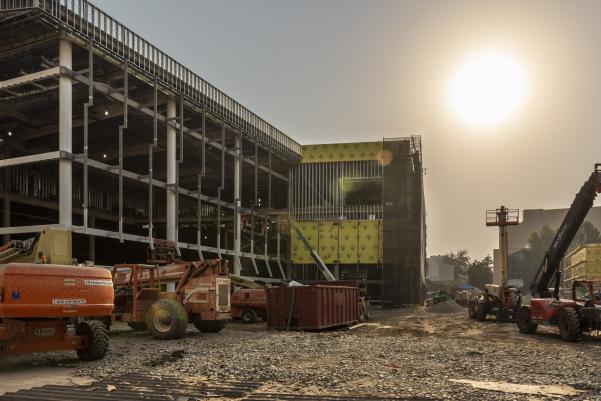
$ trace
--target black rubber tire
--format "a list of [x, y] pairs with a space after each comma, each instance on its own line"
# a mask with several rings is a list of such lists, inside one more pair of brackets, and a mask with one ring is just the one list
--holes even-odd
[[148, 330], [148, 327], [146, 322], [129, 322], [127, 323], [130, 328], [136, 331], [144, 331]]
[[479, 321], [485, 321], [487, 316], [486, 305], [485, 303], [481, 302], [476, 302], [475, 307], [475, 318]]
[[533, 334], [537, 331], [538, 324], [532, 322], [530, 308], [526, 306], [522, 306], [518, 312], [516, 319], [516, 323], [521, 334]]
[[203, 321], [199, 319], [194, 322], [195, 327], [201, 332], [208, 333], [217, 333], [221, 331], [225, 328], [226, 324], [226, 320]]
[[76, 329], [76, 334], [88, 337], [87, 338], [87, 343], [86, 348], [77, 350], [77, 354], [80, 360], [85, 361], [91, 361], [103, 359], [108, 350], [109, 344], [109, 332], [106, 326], [102, 322], [94, 320], [80, 322]]
[[576, 342], [579, 338], [581, 333], [581, 325], [580, 318], [578, 312], [575, 308], [570, 307], [566, 307], [559, 311], [559, 329], [561, 336], [564, 341]]
[[468, 304], [468, 314], [469, 318], [474, 319], [475, 319], [476, 314], [475, 311], [475, 302], [473, 301], [469, 301]]
[[147, 314], [146, 323], [149, 332], [155, 339], [168, 340], [175, 339], [183, 337], [187, 329], [188, 323], [188, 316], [182, 305], [177, 301], [169, 299], [161, 299], [152, 304]]
[[99, 317], [96, 319], [93, 320], [97, 320], [103, 323], [109, 332], [111, 328], [112, 322], [111, 316], [101, 316], [103, 317]]
[[367, 319], [367, 313], [366, 306], [364, 302], [358, 304], [358, 321], [361, 323], [366, 321]]
[[245, 323], [252, 324], [250, 323], [255, 323], [257, 319], [257, 313], [254, 309], [250, 308], [247, 308], [243, 310], [242, 315], [242, 321]]

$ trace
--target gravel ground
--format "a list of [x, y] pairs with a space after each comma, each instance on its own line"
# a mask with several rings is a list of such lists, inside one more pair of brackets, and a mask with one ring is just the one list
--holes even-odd
[[[543, 328], [540, 335], [528, 336], [519, 334], [514, 324], [470, 321], [465, 311], [447, 314], [429, 313], [420, 308], [412, 310], [376, 310], [369, 324], [357, 328], [315, 333], [266, 331], [264, 323], [249, 325], [233, 322], [220, 334], [202, 334], [190, 329], [185, 338], [174, 341], [159, 341], [151, 339], [146, 333], [115, 327], [111, 335], [111, 350], [104, 360], [85, 364], [74, 360], [72, 354], [62, 353], [26, 357], [39, 366], [75, 367], [76, 374], [95, 378], [110, 377], [129, 372], [145, 372], [174, 375], [212, 382], [223, 381], [253, 381], [265, 383], [279, 391], [325, 394], [352, 394], [390, 396], [427, 397], [435, 399], [472, 400], [539, 400], [548, 399], [601, 400], [601, 381], [599, 377], [599, 361], [601, 357], [601, 339], [589, 338], [575, 344], [562, 342], [552, 329]], [[547, 388], [531, 387], [537, 385], [560, 385], [556, 393], [567, 391], [567, 395], [552, 395]], [[527, 395], [528, 390], [545, 394]]]

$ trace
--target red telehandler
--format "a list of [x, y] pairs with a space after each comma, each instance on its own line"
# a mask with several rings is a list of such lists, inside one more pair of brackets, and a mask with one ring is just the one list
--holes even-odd
[[[558, 326], [562, 338], [567, 341], [577, 341], [582, 333], [601, 329], [601, 294], [594, 292], [594, 283], [590, 281], [575, 281], [572, 285], [572, 299], [560, 298], [559, 293], [561, 278], [560, 263], [579, 228], [582, 224], [597, 195], [601, 190], [601, 164], [596, 164], [593, 172], [577, 194], [543, 259], [539, 268], [531, 284], [531, 298], [523, 296], [516, 321], [520, 332], [530, 334], [535, 332], [539, 324], [552, 325]], [[548, 287], [554, 284], [554, 288]]]

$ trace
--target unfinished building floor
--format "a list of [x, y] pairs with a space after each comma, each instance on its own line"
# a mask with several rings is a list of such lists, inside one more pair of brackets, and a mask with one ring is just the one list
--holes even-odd
[[311, 395], [354, 396], [405, 397], [409, 399], [498, 400], [543, 400], [547, 399], [592, 400], [601, 398], [601, 386], [598, 381], [598, 368], [594, 362], [601, 358], [601, 339], [589, 337], [578, 343], [565, 343], [551, 330], [540, 329], [542, 334], [535, 336], [522, 336], [512, 323], [478, 322], [467, 319], [467, 313], [434, 314], [418, 309], [374, 310], [374, 317], [368, 324], [350, 329], [316, 333], [266, 331], [264, 323], [249, 325], [233, 321], [221, 334], [201, 334], [191, 329], [185, 338], [175, 341], [155, 341], [146, 333], [132, 331], [125, 326], [114, 326], [111, 335], [111, 350], [103, 361], [84, 363], [77, 361], [69, 352], [30, 356], [4, 361], [0, 369], [2, 377], [10, 372], [32, 372], [29, 365], [46, 372], [49, 367], [59, 368], [55, 380], [62, 384], [75, 381], [74, 385], [90, 385], [91, 380], [112, 379], [135, 373], [169, 379], [176, 377], [183, 381], [216, 385], [233, 382], [258, 383], [263, 391]]

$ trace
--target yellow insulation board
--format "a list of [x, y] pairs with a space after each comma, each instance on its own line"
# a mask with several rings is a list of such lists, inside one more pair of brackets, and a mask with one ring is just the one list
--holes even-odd
[[304, 145], [302, 148], [302, 158], [301, 163], [330, 162], [352, 161], [363, 160], [376, 160], [381, 156], [382, 146], [382, 142], [359, 142], [355, 143], [340, 143], [330, 144]]
[[[295, 224], [326, 264], [377, 264], [382, 262], [382, 222], [378, 220], [348, 220], [344, 221], [297, 221]], [[296, 264], [314, 264], [313, 260], [295, 231], [291, 228], [291, 250], [292, 262]]]

